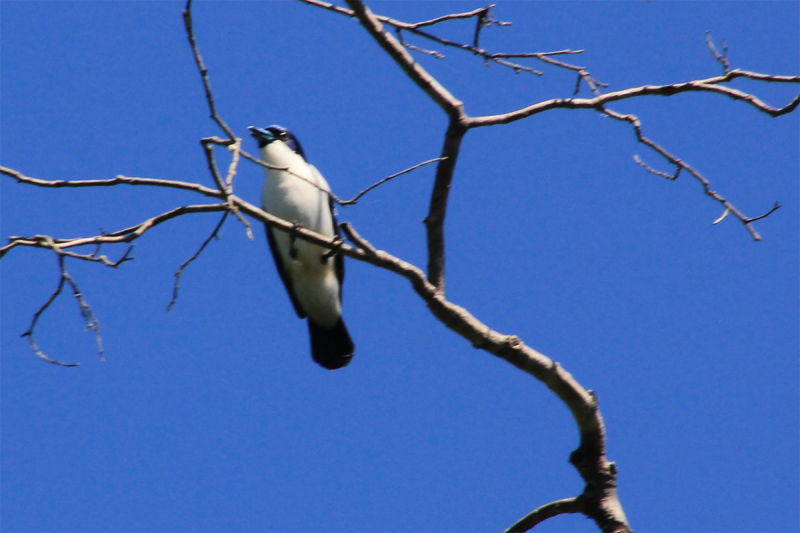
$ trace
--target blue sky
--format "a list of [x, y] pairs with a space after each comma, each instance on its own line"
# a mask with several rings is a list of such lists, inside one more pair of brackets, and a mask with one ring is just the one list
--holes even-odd
[[[259, 229], [252, 244], [234, 220], [184, 274], [178, 304], [166, 314], [175, 270], [213, 230], [215, 214], [174, 220], [138, 240], [132, 260], [117, 270], [71, 260], [67, 265], [100, 320], [107, 358], [100, 363], [73, 298], [66, 293], [42, 316], [37, 337], [45, 353], [82, 366], [64, 369], [41, 362], [20, 335], [58, 282], [56, 258], [43, 250], [17, 249], [2, 260], [1, 523], [3, 531], [498, 531], [545, 502], [578, 494], [582, 483], [567, 460], [578, 439], [569, 413], [541, 383], [466, 343], [435, 320], [404, 279], [349, 260], [344, 295], [346, 321], [357, 347], [353, 364], [330, 373], [311, 362], [305, 325], [295, 317]], [[756, 225], [764, 240], [756, 244], [733, 218], [711, 225], [722, 211], [688, 175], [672, 183], [646, 173], [631, 160], [636, 153], [661, 170], [669, 169], [635, 140], [629, 127], [591, 112], [555, 111], [514, 124], [471, 131], [464, 142], [453, 185], [447, 227], [447, 297], [502, 333], [513, 334], [560, 363], [598, 396], [607, 427], [609, 459], [619, 464], [619, 497], [637, 531], [797, 531], [799, 526], [798, 310], [798, 114], [773, 119], [719, 95], [702, 94], [621, 102], [611, 109], [640, 115], [646, 134], [698, 169], [745, 213], [755, 217], [778, 201], [785, 207]], [[221, 133], [210, 120], [183, 29], [179, 2], [3, 2], [0, 6], [0, 163], [41, 179], [104, 179], [119, 174], [211, 183], [198, 140]], [[374, 181], [439, 154], [446, 120], [440, 110], [403, 75], [355, 21], [295, 2], [198, 2], [194, 26], [222, 117], [243, 138], [249, 125], [281, 124], [291, 129], [339, 196], [351, 197]], [[800, 62], [800, 5], [796, 2], [654, 2], [514, 2], [499, 5], [493, 13], [514, 26], [486, 30], [481, 45], [502, 52], [586, 49], [572, 59], [614, 89], [711, 77], [721, 71], [705, 45], [705, 31], [727, 41], [733, 68], [795, 76]], [[43, 190], [0, 178], [2, 236], [46, 234], [65, 238], [121, 229], [172, 208], [202, 201], [188, 193], [142, 188]], [[518, 74], [451, 50], [444, 61], [420, 55], [419, 61], [461, 100], [471, 115], [506, 112], [547, 98], [571, 96], [575, 77], [543, 65], [544, 77]], [[339, 213], [376, 246], [424, 267], [424, 219], [434, 171], [432, 165], [390, 182]], [[467, 2], [378, 2], [372, 10], [410, 22], [483, 6]], [[243, 163], [235, 182], [236, 194], [256, 204], [263, 172]], [[799, 88], [740, 82], [772, 105], [785, 105]], [[582, 517], [561, 517], [541, 525], [540, 531], [595, 531]], [[452, 23], [441, 34], [466, 41], [472, 25]]]

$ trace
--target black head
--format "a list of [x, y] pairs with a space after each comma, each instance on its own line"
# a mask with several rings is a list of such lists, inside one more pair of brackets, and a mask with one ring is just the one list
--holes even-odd
[[274, 141], [279, 140], [285, 142], [288, 147], [305, 159], [305, 154], [297, 138], [288, 130], [281, 126], [274, 125], [264, 128], [259, 128], [252, 126], [249, 127], [251, 134], [257, 141], [260, 149]]

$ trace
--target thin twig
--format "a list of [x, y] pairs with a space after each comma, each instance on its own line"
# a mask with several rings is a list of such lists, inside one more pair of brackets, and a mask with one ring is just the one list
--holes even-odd
[[743, 223], [755, 241], [762, 240], [757, 231], [752, 227], [751, 222], [764, 218], [776, 210], [779, 206], [778, 204], [765, 214], [755, 218], [748, 218], [717, 192], [711, 189], [709, 181], [690, 165], [676, 157], [659, 145], [643, 135], [641, 123], [637, 116], [630, 114], [621, 114], [606, 108], [600, 108], [601, 112], [610, 118], [629, 123], [633, 128], [638, 141], [648, 146], [676, 167], [676, 172], [672, 175], [654, 169], [642, 161], [638, 156], [634, 156], [634, 160], [641, 166], [651, 173], [672, 180], [677, 179], [681, 169], [685, 170], [701, 183], [706, 194], [724, 206], [726, 210], [733, 214]]
[[193, 32], [193, 28], [191, 10], [192, 0], [187, 0], [185, 8], [182, 13], [188, 38], [196, 64], [201, 75], [205, 91], [205, 94], [211, 115], [210, 116], [219, 126], [231, 140], [236, 139], [235, 135], [225, 122], [217, 113], [208, 75], [208, 70], [205, 66], [197, 45]]
[[340, 227], [350, 241], [354, 243], [360, 249], [372, 256], [376, 256], [378, 252], [371, 244], [361, 237], [359, 233], [355, 230], [349, 222], [342, 222]]
[[395, 32], [398, 40], [402, 45], [411, 50], [419, 52], [425, 54], [430, 55], [438, 59], [443, 59], [446, 57], [437, 51], [424, 49], [410, 44], [405, 42], [402, 35], [402, 28], [395, 28]]
[[229, 146], [229, 150], [232, 152], [232, 157], [226, 177], [225, 184], [226, 182], [226, 188], [229, 192], [233, 192], [232, 183], [238, 166], [241, 144], [241, 139], [237, 139], [236, 142]]
[[65, 282], [69, 283], [78, 302], [81, 314], [87, 325], [87, 329], [94, 332], [98, 351], [101, 361], [105, 359], [101, 336], [99, 330], [99, 322], [85, 300], [76, 283], [67, 271], [65, 264], [65, 255], [53, 248], [57, 255], [60, 274], [57, 288], [43, 305], [34, 315], [29, 329], [20, 336], [28, 337], [31, 347], [39, 358], [49, 363], [61, 366], [70, 367], [80, 366], [80, 363], [65, 363], [48, 357], [40, 348], [35, 338], [34, 331], [39, 319], [61, 293]]
[[[406, 23], [385, 16], [375, 15], [376, 20], [393, 27], [398, 34], [403, 30], [445, 46], [459, 49], [481, 57], [486, 62], [493, 62], [512, 69], [516, 72], [527, 72], [540, 76], [544, 73], [533, 68], [506, 60], [510, 58], [531, 58], [547, 62], [552, 65], [562, 68], [568, 68], [580, 73], [590, 87], [594, 90], [598, 87], [607, 87], [607, 85], [594, 80], [584, 68], [571, 65], [561, 62], [552, 62], [543, 58], [549, 56], [582, 53], [584, 51], [555, 51], [551, 52], [514, 54], [510, 53], [491, 53], [478, 47], [479, 29], [493, 24], [499, 26], [510, 26], [511, 22], [504, 22], [491, 18], [489, 11], [494, 5], [463, 13], [446, 15], [427, 21], [416, 23]], [[473, 36], [473, 43], [469, 45], [445, 39], [422, 30], [420, 28], [451, 20], [479, 17]], [[355, 12], [320, 0], [300, 0], [307, 4], [329, 10], [336, 13], [350, 17], [356, 17]], [[437, 51], [419, 48], [400, 39], [403, 46], [442, 59], [444, 55]]]
[[213, 151], [213, 145], [205, 140], [207, 139], [203, 139], [200, 141], [203, 149], [209, 171], [213, 178], [215, 183], [222, 194], [229, 194], [230, 192], [224, 182], [220, 174], [215, 161]]
[[652, 174], [662, 177], [669, 180], [675, 180], [678, 178], [682, 168], [681, 166], [677, 166], [674, 174], [671, 174], [654, 169], [642, 160], [638, 155], [634, 155], [633, 158], [638, 165], [642, 166], [646, 170]]
[[410, 172], [428, 164], [446, 159], [446, 157], [440, 157], [425, 161], [387, 177], [377, 182], [369, 187], [358, 193], [355, 197], [350, 200], [344, 200], [334, 199], [338, 204], [344, 206], [356, 204], [359, 199], [372, 190], [386, 182], [394, 178]]
[[100, 326], [99, 321], [84, 298], [76, 283], [66, 270], [62, 255], [59, 255], [62, 265], [62, 277], [69, 283], [78, 302], [81, 314], [85, 321], [87, 326], [87, 331], [91, 331], [94, 333], [99, 357], [101, 361], [105, 360], [102, 338], [100, 334]]
[[722, 65], [724, 70], [724, 74], [728, 74], [730, 70], [729, 63], [727, 55], [727, 44], [722, 40], [723, 53], [721, 54], [719, 53], [712, 40], [710, 35], [710, 31], [706, 31], [705, 34], [707, 44], [717, 61]]
[[177, 300], [178, 296], [180, 280], [184, 269], [200, 255], [211, 241], [213, 239], [218, 239], [218, 234], [230, 212], [231, 211], [226, 211], [223, 215], [213, 231], [196, 252], [188, 259], [182, 263], [174, 275], [175, 279], [172, 298], [167, 308], [167, 312], [170, 312]]

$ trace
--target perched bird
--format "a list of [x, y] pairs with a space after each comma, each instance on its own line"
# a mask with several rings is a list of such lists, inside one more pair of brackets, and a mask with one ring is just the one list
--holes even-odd
[[[266, 227], [267, 238], [276, 266], [297, 314], [301, 318], [307, 318], [313, 360], [324, 367], [333, 370], [346, 366], [352, 360], [354, 345], [341, 316], [342, 286], [344, 275], [344, 256], [337, 254], [333, 255], [323, 248], [292, 236], [286, 232]], [[266, 178], [262, 190], [262, 208], [267, 212], [304, 228], [329, 237], [340, 235], [327, 182], [315, 167], [306, 161], [304, 152], [297, 138], [285, 128], [274, 125], [265, 128], [249, 127], [252, 136], [257, 140], [262, 160], [269, 165], [289, 170], [265, 169]]]

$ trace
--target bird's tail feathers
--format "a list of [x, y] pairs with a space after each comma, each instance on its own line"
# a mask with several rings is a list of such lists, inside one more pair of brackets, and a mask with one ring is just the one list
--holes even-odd
[[311, 349], [313, 360], [326, 369], [334, 370], [346, 366], [351, 361], [354, 351], [354, 345], [342, 318], [341, 316], [332, 327], [328, 328], [317, 325], [309, 317], [308, 326], [311, 343]]

